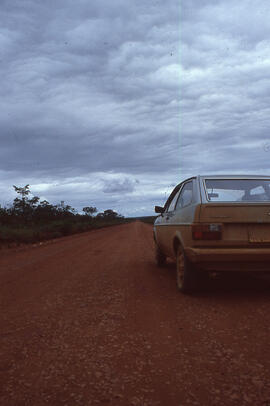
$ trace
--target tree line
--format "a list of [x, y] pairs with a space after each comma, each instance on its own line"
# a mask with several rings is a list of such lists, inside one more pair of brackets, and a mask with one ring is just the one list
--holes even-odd
[[[31, 193], [29, 183], [23, 187], [12, 186], [18, 195], [14, 200], [11, 207], [0, 207], [0, 218], [1, 224], [33, 224], [44, 223], [50, 221], [80, 218], [80, 220], [84, 219], [88, 221], [97, 213], [97, 208], [91, 206], [83, 207], [82, 211], [84, 214], [78, 214], [74, 208], [69, 205], [64, 204], [63, 200], [60, 204], [53, 205], [46, 200], [42, 200], [37, 196], [30, 197]], [[99, 219], [108, 220], [124, 218], [112, 209], [108, 209], [103, 212], [98, 213], [95, 217]]]
[[124, 223], [130, 221], [111, 209], [108, 209], [103, 212], [98, 212], [97, 208], [92, 206], [87, 206], [82, 209], [83, 214], [78, 213], [75, 209], [63, 201], [59, 204], [51, 204], [46, 200], [42, 200], [37, 196], [32, 196], [29, 184], [22, 187], [12, 185], [17, 195], [12, 204], [7, 207], [0, 207], [0, 249], [2, 246], [25, 243], [33, 243], [87, 231], [98, 228]]

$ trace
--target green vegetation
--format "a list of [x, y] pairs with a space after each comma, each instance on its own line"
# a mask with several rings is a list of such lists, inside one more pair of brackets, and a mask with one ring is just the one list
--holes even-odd
[[26, 243], [32, 243], [60, 237], [104, 227], [125, 223], [130, 221], [114, 211], [109, 209], [94, 216], [92, 215], [97, 212], [97, 208], [91, 206], [83, 208], [84, 215], [76, 213], [75, 209], [68, 205], [65, 205], [63, 201], [58, 205], [51, 205], [47, 200], [42, 201], [36, 196], [30, 198], [30, 193], [29, 184], [23, 187], [13, 186], [18, 195], [13, 201], [13, 205], [9, 208], [4, 208], [0, 207], [0, 246], [3, 245]]

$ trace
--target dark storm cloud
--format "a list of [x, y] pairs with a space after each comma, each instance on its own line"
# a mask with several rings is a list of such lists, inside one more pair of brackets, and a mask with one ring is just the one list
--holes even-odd
[[161, 204], [169, 192], [168, 185], [179, 182], [184, 176], [208, 172], [264, 172], [268, 170], [269, 153], [265, 146], [269, 139], [269, 53], [270, 49], [269, 6], [266, 1], [230, 1], [182, 0], [181, 5], [175, 0], [124, 1], [52, 0], [44, 2], [36, 0], [1, 1], [0, 46], [1, 50], [0, 73], [1, 80], [0, 95], [1, 187], [2, 203], [13, 198], [11, 184], [31, 184], [34, 193], [54, 202], [64, 200], [78, 208], [91, 204], [103, 210], [111, 206], [124, 214], [151, 213], [153, 204]]
[[135, 189], [136, 183], [140, 183], [139, 182], [138, 180], [131, 180], [127, 178], [121, 180], [120, 179], [108, 180], [104, 182], [103, 192], [106, 193], [113, 194], [124, 193], [124, 194], [133, 192]]
[[182, 171], [187, 174], [210, 172], [245, 173], [269, 173], [269, 154], [263, 146], [269, 139], [270, 120], [269, 115], [269, 74], [270, 28], [268, 22], [270, 14], [269, 2], [263, 1], [254, 2], [248, 1], [235, 2], [231, 1], [222, 2], [206, 1], [200, 2], [192, 1], [183, 3], [182, 15], [181, 42], [182, 55], [181, 62], [181, 122], [182, 144], [189, 144], [181, 149], [182, 161]]
[[[31, 0], [23, 1], [2, 1], [1, 14], [0, 44], [3, 56], [0, 67], [2, 85], [0, 90], [1, 152], [2, 187], [13, 184], [31, 183], [33, 192], [51, 200], [69, 200], [79, 208], [84, 201], [109, 202], [109, 193], [136, 193], [136, 176], [140, 175], [144, 184], [158, 173], [162, 170], [176, 174], [179, 166], [179, 159], [175, 149], [179, 143], [179, 102], [178, 95], [179, 73], [178, 57], [179, 41], [179, 4], [172, 0], [168, 1], [165, 8], [162, 1], [150, 1], [146, 4], [136, 1], [117, 0], [112, 3], [105, 1], [50, 1], [44, 2]], [[11, 190], [5, 194], [5, 199], [15, 197]]]
[[[53, 3], [47, 2], [23, 2], [5, 2], [4, 17], [5, 27], [2, 31], [3, 47], [6, 55], [1, 71], [4, 85], [1, 92], [2, 152], [2, 165], [5, 170], [24, 170], [26, 175], [32, 171], [51, 172], [65, 169], [69, 172], [83, 173], [87, 170], [116, 170], [127, 168], [124, 156], [129, 155], [128, 171], [138, 168], [138, 162], [134, 155], [129, 153], [131, 147], [136, 155], [148, 158], [147, 147], [154, 139], [157, 147], [153, 146], [157, 153], [165, 137], [167, 139], [165, 149], [168, 143], [177, 141], [177, 128], [172, 127], [177, 119], [177, 91], [174, 86], [177, 81], [177, 52], [171, 57], [172, 47], [177, 51], [177, 24], [175, 11], [170, 19], [168, 13], [178, 8], [174, 2], [169, 2], [165, 17], [158, 1], [143, 7], [137, 2], [115, 1], [113, 6], [105, 2], [69, 1]], [[175, 105], [164, 111], [164, 103], [169, 106], [175, 100]], [[149, 162], [141, 169], [152, 168]], [[171, 38], [172, 46], [168, 48], [168, 42]]]

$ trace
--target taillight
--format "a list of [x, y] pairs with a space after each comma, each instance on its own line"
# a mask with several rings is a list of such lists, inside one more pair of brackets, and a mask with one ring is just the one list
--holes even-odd
[[195, 240], [220, 240], [222, 237], [222, 229], [221, 224], [202, 224], [200, 225], [193, 225], [192, 228], [192, 238]]

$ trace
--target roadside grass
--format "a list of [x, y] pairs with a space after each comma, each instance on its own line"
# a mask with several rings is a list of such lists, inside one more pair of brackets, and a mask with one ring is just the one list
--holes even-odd
[[87, 221], [80, 222], [71, 220], [59, 221], [55, 221], [45, 224], [23, 225], [0, 225], [0, 247], [11, 246], [23, 244], [29, 244], [44, 241], [74, 234], [81, 233], [96, 229], [113, 226], [130, 222], [130, 219], [123, 218], [119, 219], [104, 220], [104, 219], [91, 218]]
[[11, 247], [22, 244], [31, 244], [48, 240], [85, 232], [106, 227], [129, 223], [138, 220], [152, 225], [157, 216], [144, 216], [146, 217], [123, 218], [107, 219], [94, 217], [75, 219], [55, 220], [50, 222], [39, 224], [20, 224], [0, 225], [0, 247]]

